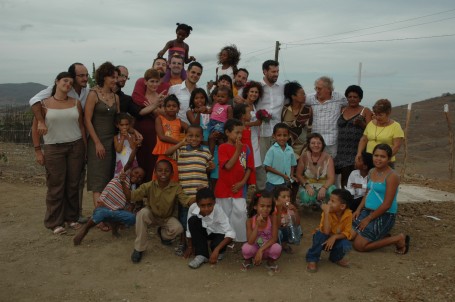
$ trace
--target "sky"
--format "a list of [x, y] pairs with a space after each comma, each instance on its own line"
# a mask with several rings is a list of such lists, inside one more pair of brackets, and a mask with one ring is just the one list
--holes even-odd
[[323, 75], [333, 77], [335, 90], [343, 93], [349, 85], [359, 83], [359, 66], [362, 62], [360, 84], [364, 91], [363, 103], [371, 107], [379, 98], [388, 98], [394, 106], [427, 99], [448, 92], [455, 93], [455, 4], [453, 0], [337, 1], [280, 0], [216, 1], [196, 0], [192, 1], [110, 0], [40, 0], [0, 0], [0, 83], [16, 83], [35, 82], [50, 86], [58, 72], [66, 70], [74, 62], [81, 62], [90, 69], [93, 63], [97, 66], [107, 61], [128, 67], [131, 77], [123, 91], [130, 94], [137, 78], [142, 77], [166, 42], [175, 38], [176, 22], [193, 26], [192, 34], [185, 40], [190, 47], [190, 53], [205, 67], [199, 85], [204, 87], [207, 81], [215, 78], [218, 52], [226, 45], [235, 44], [242, 53], [239, 66], [249, 70], [251, 80], [259, 80], [263, 77], [261, 68], [263, 61], [274, 58], [276, 40], [281, 44], [279, 53], [280, 71], [279, 81], [299, 81], [307, 93], [314, 92], [314, 80]]

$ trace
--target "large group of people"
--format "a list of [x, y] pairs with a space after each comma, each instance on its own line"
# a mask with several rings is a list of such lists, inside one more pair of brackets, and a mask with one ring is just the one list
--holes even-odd
[[[390, 118], [391, 104], [387, 99], [378, 100], [371, 110], [360, 105], [363, 95], [362, 87], [350, 85], [343, 94], [334, 91], [333, 80], [325, 75], [314, 81], [315, 93], [307, 93], [298, 81], [279, 82], [279, 62], [267, 59], [262, 65], [263, 78], [256, 81], [250, 79], [248, 70], [238, 67], [242, 55], [235, 45], [224, 46], [217, 56], [219, 65], [215, 70], [216, 80], [208, 83], [207, 87], [197, 87], [204, 66], [189, 54], [189, 46], [184, 41], [192, 30], [191, 25], [177, 24], [176, 39], [167, 42], [143, 77], [137, 80], [131, 97], [121, 90], [130, 76], [127, 67], [106, 62], [97, 67], [94, 77], [97, 86], [88, 88], [88, 69], [81, 63], [73, 63], [66, 72], [58, 73], [54, 84], [30, 99], [34, 118], [32, 133], [37, 162], [45, 167], [47, 184], [45, 226], [55, 234], [65, 233], [68, 227], [78, 230], [73, 243], [78, 246], [94, 225], [117, 236], [120, 225], [135, 226], [136, 236], [131, 260], [138, 264], [147, 248], [147, 226], [154, 224], [162, 244], [169, 245], [179, 242], [175, 254], [186, 257], [195, 256], [189, 263], [190, 268], [197, 268], [206, 262], [215, 263], [223, 259], [228, 246], [238, 247], [244, 258], [242, 269], [246, 270], [265, 261], [269, 270], [278, 271], [277, 261], [283, 251], [292, 252], [291, 245], [300, 241], [301, 231], [298, 206], [305, 205], [322, 212], [320, 224], [313, 236], [313, 243], [306, 256], [309, 271], [316, 272], [322, 249], [330, 252], [330, 261], [345, 267], [349, 264], [344, 256], [352, 246], [360, 252], [395, 244], [397, 254], [408, 253], [410, 237], [404, 234], [390, 235], [397, 211], [396, 197], [400, 180], [393, 168], [404, 134], [399, 124]], [[85, 180], [93, 198], [93, 214], [89, 218], [82, 216], [82, 196]]]

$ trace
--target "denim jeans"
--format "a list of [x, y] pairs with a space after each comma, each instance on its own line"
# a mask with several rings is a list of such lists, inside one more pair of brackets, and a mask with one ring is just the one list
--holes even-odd
[[128, 226], [134, 225], [136, 221], [136, 215], [126, 210], [116, 210], [114, 211], [106, 207], [97, 207], [94, 211], [92, 216], [92, 220], [97, 224], [101, 222], [117, 222], [122, 223]]
[[[331, 236], [327, 235], [319, 231], [317, 231], [313, 236], [313, 245], [308, 251], [306, 255], [306, 262], [319, 262], [321, 253], [325, 246], [323, 243]], [[330, 252], [329, 260], [333, 262], [337, 262], [344, 258], [345, 254], [350, 251], [352, 247], [350, 241], [346, 239], [339, 239], [341, 240], [336, 240]]]

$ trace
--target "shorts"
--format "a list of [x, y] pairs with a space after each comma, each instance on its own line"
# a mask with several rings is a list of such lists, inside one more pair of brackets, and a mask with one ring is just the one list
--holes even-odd
[[373, 242], [383, 238], [388, 234], [393, 227], [396, 219], [396, 214], [389, 213], [387, 212], [376, 218], [369, 223], [363, 231], [358, 230], [358, 226], [362, 220], [368, 216], [374, 210], [367, 209], [363, 209], [360, 213], [359, 217], [353, 221], [352, 226], [353, 230], [366, 239], [371, 242]]

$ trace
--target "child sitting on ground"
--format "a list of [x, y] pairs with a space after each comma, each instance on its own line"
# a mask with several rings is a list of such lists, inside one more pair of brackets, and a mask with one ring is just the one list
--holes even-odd
[[[195, 197], [198, 189], [209, 186], [207, 174], [208, 171], [213, 169], [214, 165], [211, 160], [212, 156], [207, 147], [201, 145], [203, 137], [203, 129], [198, 125], [190, 125], [187, 130], [187, 135], [181, 142], [169, 148], [165, 153], [165, 155], [170, 156], [174, 155], [177, 160], [178, 173], [179, 177], [179, 182], [186, 194], [191, 197]], [[178, 211], [179, 220], [186, 232], [188, 208], [179, 204]], [[183, 256], [185, 249], [185, 238], [182, 232], [180, 244], [176, 251], [177, 256]]]
[[275, 187], [281, 185], [286, 185], [290, 187], [292, 182], [296, 180], [294, 176], [294, 171], [297, 164], [296, 158], [293, 149], [287, 143], [290, 134], [289, 130], [289, 126], [283, 123], [277, 123], [273, 129], [273, 139], [276, 141], [266, 153], [263, 165], [264, 165], [267, 177], [266, 188], [269, 192], [273, 192]]
[[[189, 263], [189, 267], [194, 269], [198, 268], [204, 263], [208, 262], [212, 264], [216, 264], [218, 260], [223, 260], [227, 245], [235, 238], [235, 233], [229, 223], [228, 218], [220, 206], [215, 203], [215, 197], [212, 190], [208, 188], [202, 188], [196, 194], [196, 203], [191, 205], [189, 209], [186, 234], [188, 241], [188, 246], [184, 255], [187, 258], [194, 253], [195, 255], [194, 259]], [[209, 240], [212, 253], [209, 257], [208, 242]]]
[[307, 268], [308, 272], [316, 272], [318, 268], [318, 264], [322, 250], [330, 252], [329, 260], [343, 267], [349, 267], [349, 262], [344, 258], [347, 252], [351, 250], [352, 246], [350, 241], [351, 237], [352, 219], [352, 212], [347, 205], [352, 202], [352, 195], [346, 189], [336, 189], [331, 193], [329, 202], [321, 204], [322, 213], [319, 227], [313, 235], [313, 244], [306, 254]]
[[349, 208], [352, 212], [356, 211], [361, 202], [363, 197], [366, 193], [368, 178], [368, 172], [374, 167], [371, 156], [366, 155], [366, 152], [363, 152], [361, 157], [356, 157], [355, 162], [355, 170], [351, 172], [349, 176], [346, 188], [353, 196], [353, 200], [351, 204], [348, 204]]
[[286, 186], [282, 185], [275, 188], [274, 193], [274, 197], [276, 202], [277, 212], [280, 217], [279, 239], [279, 243], [280, 243], [284, 252], [292, 254], [293, 250], [289, 244], [299, 244], [302, 236], [302, 231], [300, 223], [300, 218], [298, 210], [291, 200], [291, 189]]
[[267, 261], [267, 268], [273, 272], [278, 272], [278, 266], [275, 261], [281, 256], [282, 247], [277, 243], [278, 235], [279, 219], [275, 213], [275, 202], [272, 193], [264, 190], [255, 193], [248, 209], [248, 219], [246, 223], [247, 235], [247, 242], [242, 247], [242, 254], [244, 258], [243, 266], [242, 270], [247, 270], [251, 268], [253, 264], [257, 266], [261, 264], [263, 259]]
[[110, 224], [110, 229], [112, 229], [112, 233], [115, 237], [119, 236], [118, 230], [120, 225], [123, 224], [127, 226], [131, 226], [135, 224], [136, 218], [134, 213], [128, 209], [129, 205], [126, 197], [124, 193], [124, 188], [129, 188], [133, 185], [140, 184], [145, 174], [144, 170], [140, 167], [136, 167], [128, 171], [135, 157], [136, 151], [134, 147], [128, 161], [124, 168], [127, 170], [114, 177], [107, 185], [101, 194], [97, 202], [97, 206], [94, 211], [91, 218], [82, 227], [73, 239], [74, 245], [80, 245], [83, 239], [88, 233], [91, 228], [101, 223], [106, 223]]

